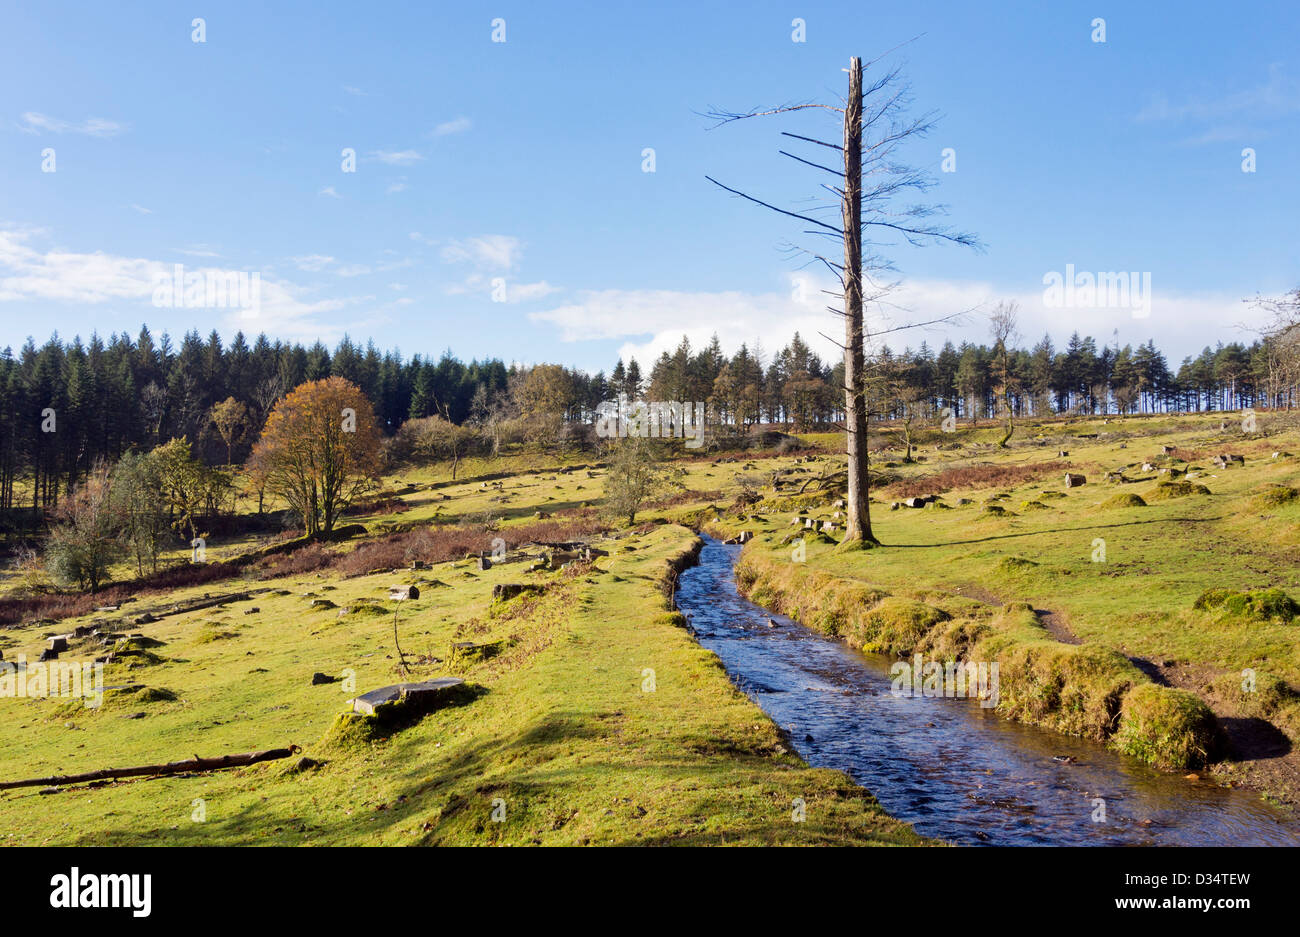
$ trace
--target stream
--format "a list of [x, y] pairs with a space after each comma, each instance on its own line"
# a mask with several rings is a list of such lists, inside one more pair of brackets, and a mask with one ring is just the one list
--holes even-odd
[[[1300, 829], [1281, 812], [1252, 793], [1163, 772], [1091, 742], [1008, 721], [971, 699], [891, 696], [890, 658], [865, 654], [746, 601], [737, 591], [732, 571], [741, 549], [701, 534], [705, 542], [697, 565], [681, 573], [675, 598], [702, 646], [717, 654], [734, 683], [786, 731], [797, 752], [811, 765], [841, 770], [872, 793], [889, 814], [912, 824], [920, 834], [954, 843], [980, 845], [1300, 845]], [[1097, 798], [1104, 800], [1104, 819], [1098, 821]]]

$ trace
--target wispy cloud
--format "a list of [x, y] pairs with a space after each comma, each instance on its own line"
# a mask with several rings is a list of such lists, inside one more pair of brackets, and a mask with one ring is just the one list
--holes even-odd
[[354, 86], [344, 85], [343, 90], [350, 95], [362, 97], [368, 96], [364, 90]]
[[102, 138], [109, 138], [124, 132], [127, 128], [125, 124], [101, 118], [92, 117], [78, 123], [53, 117], [37, 112], [28, 112], [22, 115], [22, 129], [26, 132], [35, 134], [42, 133], [53, 133], [57, 134], [70, 133]]
[[341, 198], [333, 186], [325, 186], [320, 189], [318, 194], [334, 198]]
[[199, 244], [186, 248], [176, 248], [174, 251], [183, 255], [195, 257], [210, 258], [216, 258], [222, 256], [205, 244]]
[[133, 203], [130, 207], [135, 211], [144, 215], [148, 215], [154, 213], [151, 209]]
[[441, 256], [444, 261], [450, 263], [470, 263], [478, 267], [496, 270], [510, 270], [517, 264], [522, 250], [522, 245], [518, 238], [505, 235], [484, 235], [460, 240], [453, 240], [442, 249]]
[[379, 150], [372, 151], [368, 154], [371, 159], [377, 160], [388, 165], [396, 165], [400, 166], [411, 165], [426, 158], [414, 150], [392, 151]]
[[[119, 256], [99, 251], [87, 253], [54, 248], [41, 249], [31, 243], [41, 235], [38, 231], [0, 228], [0, 302], [62, 302], [90, 305], [132, 301], [150, 309], [154, 290], [160, 279], [173, 277], [174, 265], [169, 262]], [[321, 314], [339, 310], [356, 300], [342, 298], [310, 299], [311, 291], [291, 282], [262, 276], [259, 309], [224, 309], [226, 325], [233, 329], [253, 329], [290, 338], [312, 339], [338, 337], [343, 330], [318, 318]], [[185, 268], [186, 273], [226, 275], [255, 272], [208, 266]]]
[[316, 254], [292, 257], [291, 261], [301, 270], [308, 272], [318, 272], [335, 263], [335, 259], [331, 256]]
[[452, 120], [441, 123], [436, 126], [433, 131], [433, 136], [444, 136], [462, 133], [468, 131], [472, 125], [472, 121], [467, 117], [461, 116]]
[[1245, 135], [1259, 132], [1251, 128], [1261, 123], [1300, 115], [1300, 82], [1288, 76], [1281, 64], [1275, 63], [1268, 67], [1267, 78], [1261, 83], [1234, 91], [1218, 89], [1195, 92], [1173, 101], [1165, 92], [1152, 93], [1134, 119], [1141, 123], [1161, 123], [1205, 126], [1206, 129], [1184, 142], [1193, 143], [1209, 143], [1239, 140]]
[[349, 264], [340, 266], [335, 272], [339, 277], [354, 277], [368, 274], [372, 271], [369, 266], [362, 264]]

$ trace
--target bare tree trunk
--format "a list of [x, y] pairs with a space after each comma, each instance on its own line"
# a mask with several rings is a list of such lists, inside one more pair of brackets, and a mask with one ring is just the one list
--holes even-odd
[[864, 324], [862, 283], [861, 158], [863, 71], [860, 58], [852, 57], [849, 69], [849, 91], [845, 107], [843, 152], [845, 170], [842, 202], [844, 250], [844, 299], [845, 333], [844, 364], [846, 413], [847, 491], [847, 514], [845, 542], [876, 543], [870, 524], [869, 501], [866, 401], [865, 397]]

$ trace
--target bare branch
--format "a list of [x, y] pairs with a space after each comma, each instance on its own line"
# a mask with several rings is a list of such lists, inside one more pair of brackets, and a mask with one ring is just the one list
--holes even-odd
[[808, 137], [783, 131], [781, 135], [814, 143], [843, 152], [842, 146], [825, 142]]
[[764, 110], [755, 109], [748, 112], [729, 112], [716, 110], [705, 112], [699, 115], [716, 121], [710, 129], [715, 129], [726, 124], [755, 117], [770, 116], [812, 108], [824, 109], [843, 113], [843, 109], [832, 105], [810, 102], [786, 105]]
[[843, 178], [843, 173], [839, 171], [814, 162], [809, 161], [783, 150], [778, 150], [779, 153], [800, 162], [813, 167], [821, 169], [834, 175], [839, 178]]
[[842, 236], [843, 230], [803, 215], [778, 208], [739, 191], [726, 186], [706, 174], [706, 179], [723, 189], [733, 194], [772, 210], [813, 224], [826, 229]]

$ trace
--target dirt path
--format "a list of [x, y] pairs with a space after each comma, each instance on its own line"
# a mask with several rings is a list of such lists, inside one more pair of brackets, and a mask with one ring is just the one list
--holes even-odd
[[[1051, 610], [1034, 608], [1034, 612], [1053, 639], [1066, 644], [1077, 645], [1083, 643], [1069, 628], [1061, 613]], [[955, 594], [974, 599], [999, 608], [1005, 603], [990, 591], [978, 585], [967, 583], [954, 588]]]

